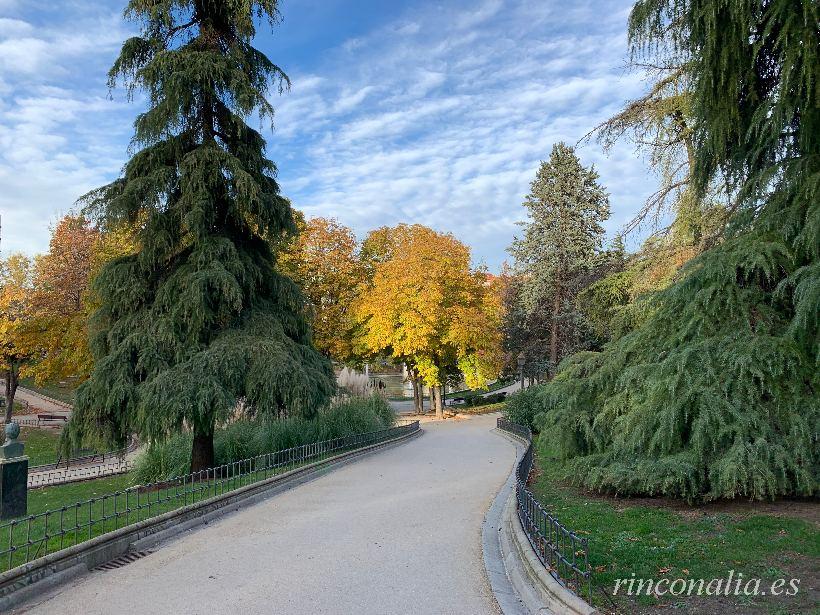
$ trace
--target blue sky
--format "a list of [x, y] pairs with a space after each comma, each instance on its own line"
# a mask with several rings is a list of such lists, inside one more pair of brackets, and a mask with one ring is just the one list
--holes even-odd
[[[270, 156], [278, 165], [282, 192], [309, 216], [336, 217], [361, 236], [374, 227], [412, 221], [453, 233], [472, 247], [475, 261], [497, 270], [524, 214], [521, 204], [538, 165], [558, 140], [573, 143], [644, 88], [639, 76], [626, 71], [626, 21], [631, 1], [611, 0], [566, 2], [555, 0], [390, 0], [283, 0], [283, 23], [273, 30], [263, 25], [254, 43], [286, 71], [294, 82], [290, 91], [271, 99], [277, 110], [273, 131], [264, 126]], [[50, 227], [86, 191], [116, 178], [127, 157], [133, 119], [142, 107], [141, 98], [128, 102], [121, 88], [108, 93], [105, 75], [123, 40], [135, 31], [135, 25], [121, 20], [123, 1], [87, 1], [0, 0], [0, 213], [2, 217], [2, 251], [46, 251]], [[655, 185], [644, 163], [627, 142], [606, 156], [594, 142], [578, 148], [583, 162], [595, 165], [611, 196], [612, 217], [606, 228], [612, 236], [632, 217]]]

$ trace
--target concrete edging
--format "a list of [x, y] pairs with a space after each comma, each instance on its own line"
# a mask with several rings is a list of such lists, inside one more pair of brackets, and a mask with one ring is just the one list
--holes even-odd
[[422, 434], [424, 430], [420, 428], [411, 433], [303, 466], [235, 490], [130, 525], [47, 555], [0, 574], [0, 613], [10, 609], [66, 581], [128, 552], [133, 549], [143, 549], [162, 542], [196, 526], [205, 524], [222, 515], [238, 510], [244, 505], [254, 503], [318, 477], [336, 467], [344, 465], [372, 452], [397, 445]]
[[[513, 488], [505, 504], [501, 523], [499, 540], [505, 569], [511, 584], [522, 602], [531, 613], [553, 613], [563, 615], [600, 615], [600, 612], [555, 579], [537, 557], [522, 526], [518, 515], [515, 489]], [[499, 434], [526, 445], [524, 440], [512, 434], [499, 431]], [[518, 455], [513, 471], [514, 475], [521, 457]]]

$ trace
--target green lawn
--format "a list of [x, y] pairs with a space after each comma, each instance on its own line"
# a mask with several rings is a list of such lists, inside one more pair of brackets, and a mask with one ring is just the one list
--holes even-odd
[[479, 415], [487, 414], [502, 411], [506, 403], [505, 401], [496, 403], [474, 406], [456, 406], [448, 407], [449, 410], [455, 411], [460, 414]]
[[25, 445], [25, 454], [29, 456], [29, 466], [37, 466], [56, 462], [58, 455], [57, 451], [60, 437], [60, 431], [53, 429], [46, 429], [27, 427], [21, 427], [20, 439]]
[[485, 389], [468, 389], [446, 393], [448, 398], [457, 397], [461, 397], [466, 398], [496, 391], [509, 385], [515, 381], [511, 378], [507, 378], [503, 379], [500, 379], [490, 385]]
[[96, 497], [124, 489], [131, 486], [132, 478], [129, 473], [114, 476], [50, 487], [29, 490], [28, 497], [28, 514], [35, 514], [49, 510], [57, 510], [64, 506], [69, 506]]
[[40, 385], [36, 384], [32, 378], [24, 378], [20, 380], [20, 386], [34, 391], [42, 395], [56, 399], [73, 405], [75, 400], [76, 383], [73, 381], [67, 381], [63, 383], [57, 382], [47, 382]]
[[[805, 613], [818, 604], [817, 584], [820, 568], [820, 535], [816, 521], [756, 514], [753, 507], [741, 505], [742, 513], [718, 512], [720, 507], [691, 508], [634, 504], [629, 501], [590, 496], [566, 484], [556, 462], [549, 460], [548, 452], [541, 450], [538, 462], [539, 472], [531, 488], [543, 504], [565, 525], [589, 538], [590, 561], [596, 586], [594, 603], [603, 610], [630, 613], [655, 612], [668, 608], [687, 613]], [[603, 593], [612, 594], [617, 579], [634, 577], [646, 579], [701, 579], [726, 578], [732, 569], [736, 579], [741, 571], [745, 579], [761, 578], [761, 589], [779, 577], [786, 578], [786, 588], [792, 576], [801, 579], [801, 591], [791, 598], [733, 596], [717, 598], [704, 596], [699, 598], [642, 596], [637, 599], [617, 596], [610, 600]]]

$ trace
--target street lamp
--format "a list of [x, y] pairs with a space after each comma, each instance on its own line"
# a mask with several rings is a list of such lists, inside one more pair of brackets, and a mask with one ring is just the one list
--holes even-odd
[[519, 369], [521, 385], [520, 387], [522, 391], [524, 388], [524, 367], [526, 363], [526, 356], [525, 352], [521, 352], [518, 357], [517, 361]]

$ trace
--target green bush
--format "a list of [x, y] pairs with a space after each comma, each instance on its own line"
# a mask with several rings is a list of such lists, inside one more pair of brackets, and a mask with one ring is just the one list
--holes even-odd
[[191, 433], [180, 433], [172, 436], [163, 442], [150, 447], [136, 459], [134, 474], [136, 484], [143, 484], [186, 474], [190, 471], [190, 461], [193, 437]]
[[515, 393], [508, 398], [503, 412], [506, 419], [529, 428], [535, 430], [535, 419], [538, 414], [544, 411], [543, 388], [539, 386], [530, 386], [530, 387]]
[[[393, 424], [395, 414], [384, 399], [375, 395], [369, 398], [355, 398], [336, 402], [320, 412], [315, 419], [292, 418], [280, 420], [265, 418], [238, 420], [216, 431], [214, 438], [215, 462], [219, 465], [309, 443], [378, 430]], [[136, 483], [141, 484], [163, 480], [188, 473], [192, 443], [191, 433], [183, 433], [172, 436], [165, 441], [156, 443], [137, 458], [134, 474]]]

